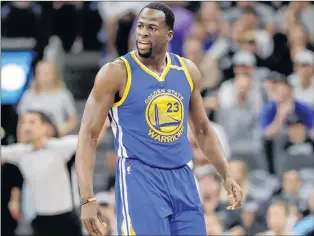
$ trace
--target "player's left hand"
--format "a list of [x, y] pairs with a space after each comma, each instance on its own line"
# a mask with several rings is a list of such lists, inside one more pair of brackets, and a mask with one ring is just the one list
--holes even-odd
[[239, 208], [242, 206], [242, 202], [243, 198], [242, 190], [240, 187], [233, 178], [229, 177], [224, 182], [224, 187], [228, 194], [228, 199], [230, 203], [230, 206], [227, 207], [228, 210], [234, 210]]

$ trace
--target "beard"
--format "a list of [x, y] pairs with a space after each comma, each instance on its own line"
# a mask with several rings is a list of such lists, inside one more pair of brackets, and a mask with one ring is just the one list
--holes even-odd
[[145, 53], [141, 53], [138, 47], [138, 42], [136, 42], [136, 44], [138, 55], [142, 57], [143, 58], [151, 58], [152, 56], [152, 46], [150, 43], [150, 46], [149, 51]]

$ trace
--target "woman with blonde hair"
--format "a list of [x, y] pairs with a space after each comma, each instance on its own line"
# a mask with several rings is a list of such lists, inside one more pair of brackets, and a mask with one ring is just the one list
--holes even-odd
[[18, 106], [17, 110], [18, 114], [22, 114], [29, 110], [36, 110], [44, 112], [46, 114], [48, 114], [58, 129], [60, 136], [62, 136], [69, 133], [76, 127], [77, 121], [75, 102], [72, 94], [66, 87], [59, 70], [55, 64], [48, 62], [41, 61], [37, 65], [35, 71], [35, 76], [33, 80], [29, 90], [25, 92]]

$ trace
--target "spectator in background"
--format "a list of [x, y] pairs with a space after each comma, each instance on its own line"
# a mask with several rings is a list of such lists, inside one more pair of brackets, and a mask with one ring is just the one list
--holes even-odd
[[244, 26], [246, 35], [242, 35], [245, 36], [247, 41], [246, 41], [244, 45], [240, 45], [240, 48], [244, 47], [248, 47], [247, 48], [246, 50], [251, 49], [250, 51], [262, 59], [266, 59], [270, 57], [273, 52], [274, 48], [274, 44], [272, 36], [270, 33], [263, 29], [259, 28], [259, 23], [260, 19], [257, 14], [256, 10], [252, 7], [246, 7], [243, 11], [243, 15], [238, 20], [242, 21]]
[[302, 182], [301, 177], [298, 171], [294, 170], [290, 170], [290, 171], [285, 172], [282, 179], [282, 190], [281, 192], [276, 198], [281, 200], [285, 202], [289, 206], [290, 210], [290, 213], [294, 213], [294, 219], [291, 218], [293, 225], [296, 220], [296, 219], [301, 218], [302, 214], [307, 210], [307, 199], [303, 199], [300, 193], [300, 191], [302, 186]]
[[276, 202], [272, 203], [268, 210], [267, 215], [267, 225], [269, 230], [263, 233], [257, 234], [261, 236], [264, 235], [272, 235], [276, 236], [287, 235], [296, 235], [289, 229], [288, 222], [289, 212], [289, 208], [287, 204], [281, 201], [274, 201]]
[[29, 90], [25, 92], [17, 108], [18, 114], [24, 113], [29, 109], [42, 111], [50, 116], [53, 121], [57, 126], [58, 131], [61, 136], [65, 135], [69, 133], [75, 129], [77, 122], [76, 110], [75, 105], [74, 99], [70, 91], [65, 88], [65, 84], [57, 67], [52, 63], [45, 62], [41, 62], [36, 66], [35, 76], [34, 80]]
[[296, 224], [294, 228], [294, 232], [298, 235], [304, 235], [308, 236], [313, 235], [314, 231], [314, 188], [308, 198], [308, 203], [310, 210], [310, 215], [307, 216]]
[[20, 204], [21, 206], [21, 191], [23, 183], [23, 178], [19, 168], [15, 165], [8, 163], [3, 163], [0, 159], [1, 165], [1, 235], [10, 236], [15, 236], [15, 231], [18, 225], [20, 219], [21, 209]]
[[277, 72], [270, 72], [265, 78], [263, 82], [263, 99], [264, 103], [266, 103], [275, 99], [276, 93], [276, 78], [280, 76], [281, 75]]
[[24, 132], [31, 140], [30, 144], [24, 144], [20, 143], [7, 146], [3, 146], [1, 152], [3, 161], [16, 164], [21, 170], [23, 176], [30, 186], [34, 197], [34, 201], [36, 216], [33, 224], [35, 235], [53, 235], [66, 233], [69, 234], [81, 235], [81, 229], [79, 220], [73, 211], [72, 195], [71, 190], [69, 176], [67, 172], [66, 163], [72, 156], [75, 151], [77, 143], [77, 136], [68, 136], [61, 139], [52, 139], [48, 138], [48, 127], [51, 122], [49, 118], [43, 113], [35, 111], [31, 111], [22, 115], [20, 121], [22, 126], [27, 127], [28, 132]]
[[292, 88], [288, 80], [284, 76], [280, 75], [275, 79], [276, 85], [276, 92], [275, 99], [266, 103], [262, 109], [260, 115], [260, 123], [265, 139], [271, 139], [276, 137], [285, 125], [287, 120], [290, 116], [294, 114], [300, 118], [305, 124], [309, 132], [313, 129], [313, 125], [312, 112], [309, 106], [293, 98], [293, 93]]
[[223, 229], [228, 230], [233, 228], [233, 227], [241, 225], [241, 219], [239, 210], [233, 211], [226, 211], [227, 202], [220, 202], [219, 198], [221, 191], [221, 184], [222, 184], [220, 176], [214, 170], [202, 176], [199, 180], [199, 188], [205, 214], [211, 215], [212, 214], [216, 214], [216, 215], [223, 226]]
[[[287, 154], [296, 156], [305, 155], [309, 157], [309, 158], [313, 156], [314, 156], [314, 141], [309, 137], [309, 133], [307, 132], [306, 127], [302, 120], [297, 117], [291, 117], [288, 121], [287, 123], [288, 127], [288, 141], [284, 144], [284, 149]], [[304, 168], [306, 167], [305, 165]]]
[[107, 43], [106, 47], [107, 55], [107, 59], [114, 59], [119, 56], [123, 55], [128, 52], [129, 46], [128, 40], [131, 28], [133, 23], [136, 16], [144, 6], [149, 3], [143, 2], [99, 2], [99, 12], [103, 20], [106, 34], [106, 39]]
[[273, 33], [275, 30], [274, 12], [272, 8], [262, 3], [249, 1], [239, 1], [237, 2], [236, 3], [236, 7], [231, 8], [231, 9], [224, 12], [224, 16], [228, 21], [229, 23], [234, 22], [242, 16], [245, 9], [249, 8], [253, 8], [256, 13], [257, 17], [258, 15], [259, 21], [258, 28], [265, 28], [268, 32]]
[[[254, 96], [253, 91], [251, 86], [253, 82], [249, 75], [241, 74], [234, 77], [233, 87], [233, 95], [230, 100], [231, 103], [230, 106], [221, 106], [221, 108], [218, 112], [218, 117], [217, 122], [224, 127], [230, 142], [232, 156], [238, 156], [245, 155], [256, 156], [260, 153], [261, 149], [261, 138], [258, 125], [258, 115], [255, 108], [256, 104], [252, 100]], [[220, 101], [222, 104], [222, 97]]]
[[314, 42], [313, 38], [314, 36], [314, 25], [313, 21], [314, 13], [314, 9], [310, 2], [309, 1], [299, 2], [295, 2], [291, 1], [287, 7], [284, 7], [277, 11], [276, 18], [276, 23], [278, 30], [287, 31], [289, 27], [292, 27], [298, 24], [302, 24], [308, 31], [310, 35], [310, 41]]
[[308, 133], [305, 125], [303, 121], [295, 115], [288, 118], [287, 124], [288, 138], [284, 137], [282, 144], [276, 144], [279, 146], [275, 161], [275, 167], [277, 175], [282, 176], [283, 173], [290, 170], [300, 170], [308, 168], [314, 168], [314, 141], [310, 138], [310, 134]]
[[116, 163], [118, 159], [118, 158], [114, 151], [110, 151], [106, 153], [105, 160], [105, 164], [106, 170], [109, 174], [108, 180], [106, 185], [105, 190], [108, 191], [114, 187], [115, 185], [115, 177]]
[[202, 85], [203, 89], [212, 88], [217, 86], [221, 78], [220, 72], [218, 68], [217, 62], [214, 57], [213, 58], [210, 54], [204, 53], [202, 42], [198, 37], [194, 37], [190, 35], [190, 36], [185, 39], [183, 45], [183, 57], [184, 57], [192, 61], [200, 68], [202, 75]]
[[257, 72], [255, 65], [256, 65], [256, 59], [253, 54], [247, 51], [243, 51], [241, 50], [236, 53], [233, 57], [234, 68], [233, 69], [235, 78], [230, 80], [225, 81], [221, 84], [218, 95], [218, 103], [220, 108], [229, 108], [236, 104], [236, 100], [237, 88], [235, 85], [235, 81], [238, 75], [244, 74], [250, 78], [250, 84], [248, 94], [246, 98], [250, 104], [257, 112], [262, 104], [262, 80], [263, 76]]
[[39, 19], [42, 13], [42, 9], [39, 3], [33, 2], [18, 1], [12, 2], [7, 3], [2, 7], [1, 22], [2, 28], [1, 26], [2, 37], [15, 38], [35, 38], [39, 32], [38, 26], [39, 24]]
[[[249, 183], [250, 185], [249, 178], [249, 172], [247, 164], [243, 161], [239, 160], [230, 160], [229, 162], [231, 175], [232, 175], [242, 189], [243, 193], [243, 200], [245, 201], [248, 194], [249, 188]], [[227, 197], [228, 198], [227, 194], [225, 192], [221, 192], [220, 199], [222, 202], [226, 202], [228, 201]]]
[[[258, 203], [253, 201], [247, 201], [242, 209], [241, 214], [241, 218], [243, 223], [243, 227], [246, 233], [245, 235], [255, 235], [260, 232], [261, 232], [266, 229], [264, 225], [264, 220], [265, 222], [264, 216], [259, 218], [257, 214], [260, 207]], [[259, 219], [262, 218], [263, 218], [263, 220]]]
[[294, 61], [295, 73], [289, 76], [288, 78], [293, 87], [293, 89], [294, 97], [300, 101], [301, 101], [309, 105], [314, 109], [314, 53], [309, 50], [304, 50], [298, 53], [297, 53]]

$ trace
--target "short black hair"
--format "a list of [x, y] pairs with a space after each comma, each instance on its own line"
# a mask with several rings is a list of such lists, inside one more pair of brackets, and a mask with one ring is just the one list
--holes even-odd
[[53, 137], [58, 138], [60, 135], [56, 125], [54, 123], [50, 117], [50, 116], [43, 112], [38, 110], [27, 110], [26, 112], [22, 114], [22, 115], [26, 113], [30, 113], [39, 115], [40, 118], [42, 122], [49, 125], [53, 128], [54, 132], [54, 133]]
[[153, 2], [147, 5], [142, 9], [140, 13], [146, 8], [162, 11], [165, 15], [165, 20], [167, 27], [168, 25], [169, 30], [173, 30], [175, 21], [175, 17], [173, 12], [171, 8], [167, 5], [163, 3]]

